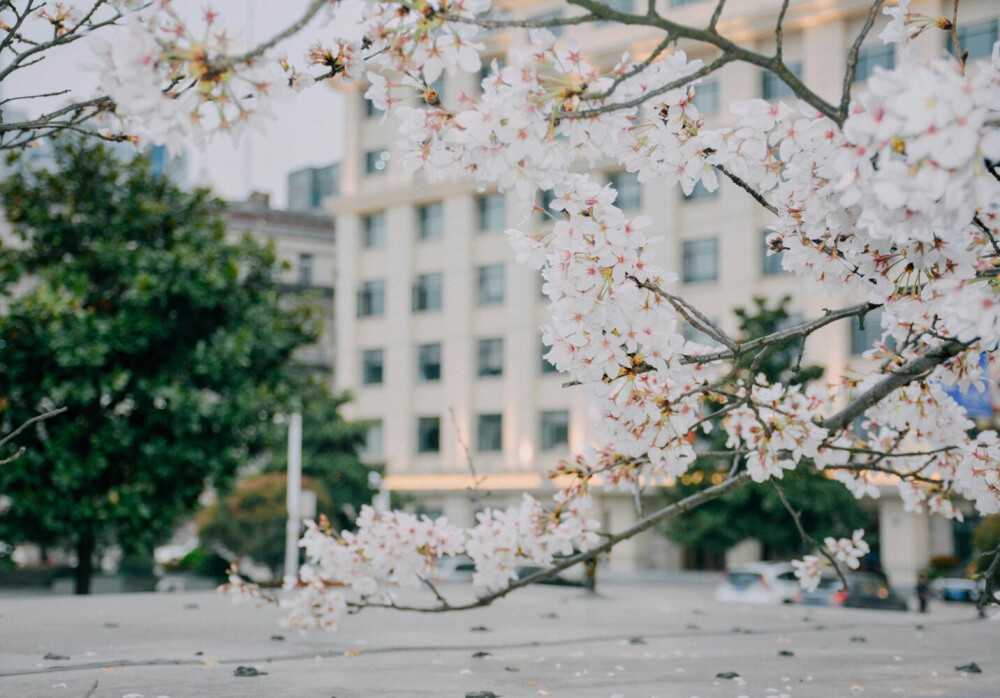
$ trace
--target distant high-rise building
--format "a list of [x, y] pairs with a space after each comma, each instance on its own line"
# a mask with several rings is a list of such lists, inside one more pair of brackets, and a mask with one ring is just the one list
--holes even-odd
[[288, 175], [288, 209], [292, 211], [321, 211], [324, 198], [335, 196], [339, 193], [340, 171], [340, 163], [335, 163], [327, 166], [304, 168], [293, 172]]

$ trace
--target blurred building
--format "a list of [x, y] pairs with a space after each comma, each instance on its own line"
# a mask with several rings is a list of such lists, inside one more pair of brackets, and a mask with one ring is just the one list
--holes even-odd
[[334, 163], [323, 167], [309, 167], [291, 172], [288, 176], [288, 210], [293, 211], [310, 211], [323, 213], [323, 200], [335, 196], [339, 193], [340, 171], [340, 163]]
[[[326, 203], [337, 222], [336, 259], [337, 385], [354, 393], [348, 416], [372, 421], [365, 456], [386, 464], [389, 487], [418, 497], [427, 511], [446, 514], [455, 523], [472, 524], [478, 507], [516, 504], [525, 490], [540, 496], [553, 492], [544, 472], [594, 441], [583, 396], [542, 358], [541, 326], [549, 320], [538, 274], [516, 263], [503, 230], [520, 224], [508, 199], [493, 191], [477, 192], [471, 182], [431, 184], [404, 171], [396, 150], [397, 132], [355, 89], [347, 94], [345, 149], [338, 196]], [[680, 293], [731, 332], [738, 326], [732, 308], [750, 305], [752, 297], [792, 295], [792, 310], [804, 319], [845, 302], [805, 292], [803, 281], [782, 270], [780, 257], [765, 255], [766, 214], [745, 192], [725, 182], [714, 194], [699, 186], [688, 198], [676, 187], [647, 184], [609, 164], [593, 173], [618, 188], [617, 205], [630, 214], [651, 215], [657, 263], [680, 274]], [[791, 69], [828, 100], [839, 97], [849, 47], [861, 28], [871, 3], [866, 0], [791, 0], [784, 24], [784, 56]], [[931, 554], [955, 552], [950, 521], [905, 512], [890, 487], [878, 505], [882, 563], [897, 583], [910, 584]], [[706, 79], [698, 89], [698, 105], [711, 124], [727, 124], [726, 104], [733, 100], [791, 98], [782, 81], [752, 65], [737, 63]], [[856, 364], [880, 328], [871, 315], [864, 328], [839, 323], [816, 333], [807, 346], [805, 362], [827, 366], [827, 379], [834, 382], [849, 363]], [[643, 28], [600, 24], [573, 28], [590, 60], [612, 64], [626, 51], [643, 57], [663, 36]], [[762, 52], [774, 52], [774, 29], [781, 1], [728, 3], [718, 25], [720, 32]], [[658, 533], [650, 532], [617, 547], [610, 564], [620, 569], [684, 567], [685, 555]], [[974, 60], [988, 56], [996, 39], [1000, 5], [993, 0], [970, 0], [962, 4], [960, 38]], [[659, 13], [684, 24], [705, 26], [717, 3], [706, 0], [657, 0]], [[884, 45], [873, 30], [859, 54], [856, 89], [879, 67], [892, 68], [896, 48]], [[631, 495], [598, 495], [604, 526], [618, 531], [638, 520]], [[515, 19], [555, 17], [565, 5], [545, 1], [511, 0], [502, 4]], [[476, 75], [444, 76], [441, 90], [445, 104], [479, 91]], [[528, 42], [526, 30], [492, 33], [486, 59]], [[951, 14], [951, 3], [914, 0], [910, 10], [932, 15]], [[750, 543], [726, 556], [729, 563], [760, 554]], [[608, 0], [618, 10], [644, 12], [638, 0]], [[703, 47], [678, 43], [694, 57], [712, 58]], [[920, 44], [929, 52], [947, 50], [944, 31], [939, 46]], [[536, 215], [528, 230], [547, 225]]]
[[259, 239], [273, 242], [281, 268], [277, 279], [281, 292], [299, 296], [303, 294], [311, 295], [323, 308], [323, 331], [319, 342], [301, 349], [296, 355], [297, 360], [331, 377], [334, 369], [336, 348], [333, 315], [334, 284], [336, 275], [334, 247], [335, 243], [334, 222], [332, 218], [321, 213], [271, 209], [268, 194], [254, 192], [246, 202], [229, 202], [226, 213], [229, 236], [234, 240], [249, 232]]

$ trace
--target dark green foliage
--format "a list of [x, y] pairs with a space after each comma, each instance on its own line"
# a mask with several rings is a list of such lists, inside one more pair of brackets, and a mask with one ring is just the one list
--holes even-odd
[[3, 253], [0, 274], [9, 308], [0, 321], [0, 419], [5, 432], [49, 407], [64, 406], [67, 412], [22, 434], [16, 441], [27, 453], [0, 469], [0, 493], [10, 496], [12, 504], [0, 517], [0, 539], [76, 546], [81, 559], [78, 592], [87, 589], [92, 552], [103, 543], [118, 542], [128, 551], [148, 549], [169, 534], [179, 516], [192, 510], [207, 481], [225, 491], [238, 468], [265, 447], [271, 417], [306, 381], [304, 370], [289, 363], [294, 349], [316, 340], [318, 315], [314, 308], [281, 305], [272, 277], [274, 251], [246, 237], [237, 245], [225, 244], [220, 204], [203, 191], [185, 193], [151, 171], [141, 157], [126, 164], [90, 141], [56, 140], [53, 171], [18, 170], [0, 186], [0, 195], [17, 238]]
[[[803, 546], [800, 536], [772, 484], [752, 483], [705, 504], [673, 520], [666, 534], [673, 540], [686, 547], [719, 554], [749, 538], [760, 541], [767, 557], [784, 558], [799, 554]], [[863, 509], [848, 490], [807, 465], [785, 474], [780, 483], [790, 503], [801, 514], [803, 527], [815, 538], [849, 536], [855, 528], [871, 529], [872, 515]], [[797, 366], [801, 340], [793, 339], [774, 346], [757, 368], [769, 381], [790, 384], [804, 383], [822, 376], [822, 366]], [[786, 306], [790, 300], [786, 295], [771, 309], [764, 298], [753, 298], [754, 308], [736, 310], [743, 340], [750, 340], [776, 332], [790, 323]], [[663, 491], [668, 501], [677, 501], [711, 485], [713, 476], [719, 483], [732, 465], [731, 459], [699, 458], [696, 464], [678, 484]], [[697, 450], [725, 451], [726, 434], [719, 424]], [[746, 377], [753, 358], [743, 358], [741, 375]]]

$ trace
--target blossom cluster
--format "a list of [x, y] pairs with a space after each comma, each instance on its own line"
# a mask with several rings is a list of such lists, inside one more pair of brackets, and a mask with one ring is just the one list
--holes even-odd
[[826, 556], [845, 565], [851, 569], [858, 569], [862, 558], [870, 552], [870, 547], [864, 539], [864, 532], [861, 528], [853, 531], [852, 538], [841, 538], [825, 537], [824, 542], [824, 557], [813, 555], [806, 555], [800, 560], [793, 560], [792, 565], [802, 588], [808, 591], [814, 591], [818, 586], [823, 572], [830, 564]]

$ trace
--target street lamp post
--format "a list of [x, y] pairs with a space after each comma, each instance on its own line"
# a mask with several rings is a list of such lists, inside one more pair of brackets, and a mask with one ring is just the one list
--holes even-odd
[[298, 542], [300, 537], [301, 521], [301, 482], [302, 474], [301, 465], [302, 443], [302, 418], [299, 412], [289, 415], [288, 430], [287, 475], [287, 503], [288, 517], [286, 527], [285, 559], [284, 572], [285, 578], [297, 579], [298, 575], [299, 547]]

